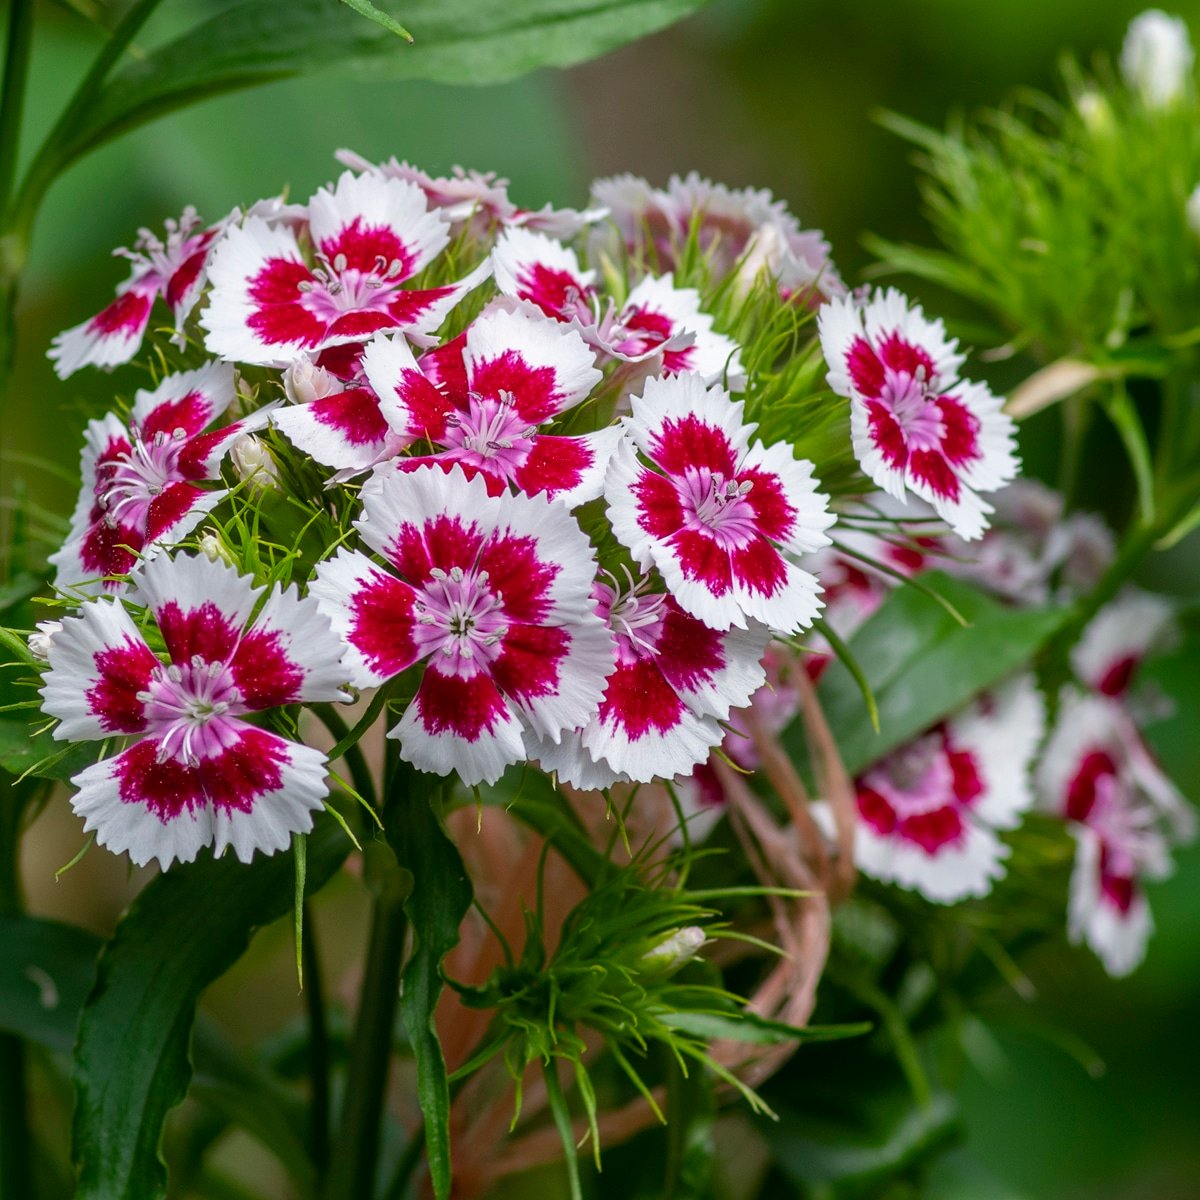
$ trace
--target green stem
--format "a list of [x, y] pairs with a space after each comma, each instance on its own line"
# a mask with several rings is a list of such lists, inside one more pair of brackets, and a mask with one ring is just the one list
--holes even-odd
[[310, 1117], [311, 1156], [319, 1179], [324, 1177], [329, 1162], [329, 1045], [324, 988], [311, 908], [305, 905], [302, 935], [302, 948], [305, 982], [304, 993], [309, 1032], [308, 1045], [310, 1082], [311, 1086]]
[[[26, 1102], [26, 1052], [22, 1040], [15, 1035], [1, 1034], [0, 1039], [0, 1197], [26, 1200], [33, 1196], [30, 1156], [30, 1135]], [[19, 915], [23, 909], [19, 855], [21, 824], [27, 801], [32, 793], [28, 785], [17, 785], [6, 778], [4, 795], [0, 795], [0, 915], [10, 916]]]
[[406, 1145], [397, 1164], [391, 1181], [384, 1194], [384, 1200], [402, 1200], [412, 1174], [421, 1161], [423, 1151], [425, 1147], [425, 1139], [424, 1122], [411, 1131], [410, 1139]]
[[565, 1097], [558, 1077], [556, 1061], [552, 1058], [542, 1066], [549, 1109], [562, 1143], [568, 1179], [570, 1200], [582, 1200], [577, 1150], [574, 1131]]
[[344, 758], [356, 790], [374, 808], [378, 809], [376, 788], [369, 767], [358, 743], [345, 744], [351, 731], [346, 721], [332, 704], [325, 703], [311, 705], [311, 710], [333, 737], [338, 747], [344, 747], [339, 757]]
[[328, 1200], [360, 1200], [373, 1195], [387, 1080], [390, 1066], [392, 1040], [399, 1000], [399, 986], [407, 925], [402, 900], [386, 893], [375, 899], [365, 974], [351, 1051], [337, 1152], [332, 1159], [325, 1194]]
[[12, 0], [8, 24], [3, 81], [0, 87], [0, 214], [7, 214], [17, 169], [21, 127], [32, 39], [34, 12], [34, 0]]

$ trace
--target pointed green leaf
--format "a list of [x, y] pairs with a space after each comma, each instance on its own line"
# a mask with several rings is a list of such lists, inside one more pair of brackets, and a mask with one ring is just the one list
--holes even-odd
[[[156, 1200], [166, 1194], [166, 1171], [158, 1150], [167, 1113], [184, 1098], [192, 1072], [189, 1048], [197, 998], [203, 989], [241, 957], [256, 929], [291, 912], [295, 868], [290, 853], [281, 853], [243, 865], [230, 856], [177, 865], [151, 882], [136, 899], [100, 958], [96, 983], [82, 1015], [75, 1055], [76, 1108], [71, 1146], [79, 1177], [76, 1200]], [[311, 892], [330, 879], [347, 854], [350, 843], [334, 821], [322, 815], [307, 843], [307, 876]]]
[[472, 900], [473, 890], [458, 850], [446, 834], [432, 806], [437, 795], [430, 796], [430, 777], [411, 770], [410, 796], [388, 823], [388, 836], [400, 864], [412, 874], [412, 888], [404, 907], [414, 933], [413, 953], [402, 976], [401, 1015], [410, 1038], [418, 1070], [418, 1094], [425, 1125], [430, 1174], [438, 1200], [448, 1197], [451, 1179], [449, 1121], [450, 1098], [446, 1066], [433, 1019], [443, 984], [441, 964], [446, 954], [458, 943], [460, 926]]

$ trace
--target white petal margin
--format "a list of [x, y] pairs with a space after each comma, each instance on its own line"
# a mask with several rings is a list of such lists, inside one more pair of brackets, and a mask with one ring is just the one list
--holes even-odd
[[154, 390], [138, 389], [131, 415], [133, 423], [140, 427], [154, 411], [164, 404], [176, 402], [193, 393], [198, 393], [202, 398], [205, 416], [191, 436], [205, 428], [229, 408], [236, 395], [235, 372], [231, 364], [214, 361], [196, 369], [169, 375]]
[[[639, 508], [633, 488], [645, 471], [637, 457], [633, 440], [628, 436], [622, 436], [617, 443], [609, 462], [604, 481], [604, 497], [608, 506], [607, 514], [615, 536], [628, 549], [642, 572], [649, 571], [654, 562], [651, 550], [654, 540], [643, 530], [638, 522]], [[622, 426], [623, 432], [628, 433], [628, 426]]]
[[411, 441], [415, 418], [397, 384], [406, 372], [414, 372], [426, 379], [404, 335], [377, 334], [368, 343], [361, 357], [361, 366], [367, 381], [379, 400], [380, 412], [394, 433]]
[[851, 392], [850, 410], [851, 440], [854, 454], [865, 475], [888, 495], [903, 504], [908, 501], [906, 489], [907, 473], [904, 468], [894, 466], [886, 460], [871, 434], [868, 410], [865, 402]]
[[[471, 786], [481, 783], [495, 783], [510, 765], [525, 759], [522, 723], [511, 710], [498, 714], [492, 731], [480, 730], [475, 740], [469, 741], [453, 730], [435, 731], [426, 727], [423, 714], [420, 688], [400, 721], [386, 736], [399, 740], [401, 757], [420, 770], [442, 776], [456, 773], [464, 785]], [[436, 673], [433, 667], [427, 667], [424, 681]]]
[[829, 496], [817, 490], [818, 482], [813, 475], [814, 467], [810, 460], [796, 459], [790, 443], [778, 442], [766, 447], [761, 441], [755, 441], [739, 463], [739, 471], [757, 469], [778, 479], [787, 503], [794, 511], [794, 527], [790, 535], [778, 543], [786, 550], [798, 555], [813, 553], [831, 544], [825, 532], [836, 523], [836, 515], [828, 509]]
[[84, 832], [95, 832], [97, 842], [114, 854], [127, 853], [134, 865], [143, 866], [155, 859], [164, 871], [175, 861], [192, 862], [200, 849], [213, 842], [213, 813], [208, 803], [192, 810], [184, 809], [173, 818], [164, 821], [142, 804], [121, 799], [118, 770], [124, 754], [93, 764], [71, 780], [79, 790], [71, 799], [72, 810], [84, 820]]
[[130, 291], [146, 300], [146, 315], [134, 324], [106, 332], [96, 324], [104, 310], [76, 326], [55, 335], [48, 355], [54, 363], [55, 374], [64, 380], [85, 366], [95, 366], [108, 370], [129, 361], [141, 346], [157, 292], [157, 285], [150, 286], [131, 279], [118, 289], [116, 298], [109, 307]]
[[[464, 357], [467, 376], [473, 385], [478, 371], [483, 364], [513, 355], [518, 356], [530, 374], [544, 368], [553, 370], [557, 404], [547, 417], [563, 411], [582, 401], [603, 376], [594, 364], [594, 355], [578, 332], [528, 306], [513, 311], [497, 310], [478, 317], [467, 330]], [[516, 396], [519, 408], [522, 397]]]
[[624, 724], [612, 714], [606, 719], [597, 718], [585, 728], [582, 743], [593, 758], [634, 781], [649, 782], [657, 778], [669, 779], [677, 775], [690, 775], [694, 768], [707, 759], [712, 749], [720, 744], [725, 732], [714, 717], [696, 715], [683, 706], [675, 724], [667, 729], [648, 728], [636, 739], [630, 737]]
[[540, 737], [528, 730], [525, 738], [526, 758], [539, 763], [543, 771], [555, 774], [559, 781], [582, 791], [597, 791], [619, 783], [633, 782], [628, 777], [611, 769], [607, 763], [595, 761], [584, 747], [581, 730], [577, 729], [563, 736], [557, 745], [549, 739]]
[[1014, 829], [1035, 801], [1030, 774], [1035, 753], [1045, 734], [1045, 703], [1031, 676], [1022, 675], [1006, 683], [983, 702], [977, 702], [948, 723], [951, 747], [971, 752], [984, 792], [969, 813], [997, 829]]
[[450, 224], [439, 211], [429, 209], [424, 192], [415, 183], [371, 173], [360, 175], [345, 170], [333, 190], [321, 187], [309, 201], [309, 217], [313, 243], [323, 250], [358, 217], [367, 228], [383, 227], [391, 231], [415, 257], [408, 270], [406, 278], [419, 273], [450, 241]]
[[889, 288], [885, 291], [877, 290], [861, 311], [862, 329], [877, 354], [879, 343], [890, 335], [897, 334], [906, 341], [924, 350], [933, 361], [938, 389], [944, 393], [956, 382], [965, 357], [957, 348], [957, 340], [947, 338], [944, 324], [941, 319], [928, 320], [920, 305], [914, 305], [897, 289]]
[[1071, 663], [1078, 677], [1089, 687], [1099, 689], [1109, 672], [1125, 660], [1132, 659], [1138, 663], [1153, 649], [1166, 642], [1172, 630], [1173, 607], [1162, 597], [1132, 587], [1101, 610], [1088, 625], [1071, 653]]
[[586, 446], [592, 456], [592, 464], [581, 471], [579, 482], [572, 488], [555, 492], [552, 498], [569, 509], [573, 509], [602, 495], [608, 468], [622, 439], [622, 428], [618, 425], [613, 425], [587, 434], [579, 435], [570, 439]]
[[855, 860], [861, 871], [874, 878], [916, 891], [932, 902], [948, 904], [970, 897], [984, 897], [1005, 873], [1004, 861], [1010, 856], [1010, 850], [989, 827], [971, 821], [967, 815], [963, 821], [963, 839], [957, 844], [947, 844], [931, 854], [903, 837], [880, 835], [864, 821], [858, 821], [855, 833]]
[[[107, 413], [103, 418], [90, 420], [85, 429], [83, 447], [80, 460], [80, 475], [82, 484], [71, 519], [68, 540], [81, 536], [90, 528], [90, 516], [96, 501], [97, 461], [114, 441], [124, 440], [129, 445], [132, 441], [131, 435], [123, 423], [113, 413]], [[49, 557], [51, 562], [57, 563], [61, 551]]]
[[721, 721], [728, 720], [732, 711], [746, 706], [766, 680], [764, 657], [772, 633], [765, 625], [751, 624], [746, 630], [731, 629], [721, 634], [721, 648], [726, 664], [706, 679], [696, 678], [691, 688], [677, 688], [677, 693], [694, 712], [716, 716]]
[[177, 605], [182, 612], [191, 612], [211, 602], [230, 626], [241, 632], [264, 589], [253, 585], [250, 577], [241, 575], [231, 566], [221, 561], [211, 561], [202, 554], [183, 554], [172, 557], [161, 555], [141, 565], [133, 575], [134, 590], [133, 599], [148, 606], [160, 622], [163, 609], [169, 605]]
[[943, 395], [956, 399], [980, 422], [976, 436], [980, 457], [952, 467], [960, 480], [973, 490], [987, 492], [998, 490], [1014, 480], [1020, 469], [1021, 461], [1017, 453], [1016, 424], [1003, 410], [1004, 399], [994, 395], [985, 384], [969, 381], [961, 381], [951, 389], [943, 391]]
[[631, 415], [623, 418], [624, 425], [637, 448], [649, 458], [654, 459], [664, 424], [669, 420], [679, 421], [691, 416], [722, 431], [728, 439], [735, 462], [741, 462], [757, 424], [744, 422], [744, 402], [731, 400], [729, 393], [719, 386], [707, 386], [699, 373], [687, 372], [667, 377], [655, 377], [647, 380], [641, 397], [630, 397]]
[[374, 563], [360, 552], [343, 547], [336, 556], [317, 565], [314, 578], [309, 587], [310, 595], [315, 598], [322, 613], [330, 620], [333, 631], [342, 643], [343, 656], [341, 666], [352, 685], [361, 688], [379, 686], [392, 676], [392, 672], [382, 673], [373, 668], [351, 637], [355, 599], [365, 589], [375, 587], [409, 587], [392, 574]]
[[267, 343], [255, 334], [249, 319], [262, 308], [249, 294], [249, 282], [270, 261], [279, 259], [298, 263], [308, 272], [295, 235], [287, 226], [273, 225], [258, 217], [247, 217], [243, 225], [230, 227], [213, 247], [207, 272], [211, 287], [208, 304], [199, 317], [200, 324], [207, 332], [205, 346], [209, 353], [229, 361], [285, 368], [308, 346], [292, 343]]
[[53, 731], [55, 739], [75, 741], [102, 739], [111, 736], [115, 731], [103, 723], [91, 707], [88, 696], [101, 679], [95, 660], [98, 653], [129, 644], [149, 655], [144, 639], [120, 601], [104, 599], [83, 603], [77, 616], [64, 618], [61, 629], [51, 641], [48, 659], [49, 668], [40, 691], [44, 712], [60, 721]]
[[326, 756], [317, 750], [282, 738], [262, 730], [256, 730], [256, 735], [270, 737], [287, 757], [278, 764], [282, 783], [276, 790], [255, 795], [249, 812], [215, 806], [211, 818], [214, 857], [218, 857], [231, 847], [238, 860], [248, 864], [256, 851], [271, 854], [287, 849], [294, 833], [309, 833], [313, 825], [313, 814], [323, 809], [328, 789], [326, 782]]
[[1091, 828], [1072, 823], [1071, 831], [1077, 846], [1075, 862], [1070, 881], [1068, 916], [1069, 939], [1075, 944], [1084, 943], [1098, 956], [1110, 976], [1121, 977], [1130, 974], [1143, 960], [1153, 928], [1153, 922], [1146, 899], [1139, 885], [1128, 911], [1123, 913], [1103, 894], [1100, 871], [1101, 839]]
[[524, 297], [524, 285], [520, 276], [529, 268], [539, 265], [571, 276], [581, 291], [593, 285], [597, 274], [592, 270], [583, 270], [574, 251], [548, 236], [520, 228], [507, 228], [497, 241], [493, 254], [494, 273], [497, 286], [501, 293], [518, 299]]
[[[988, 517], [995, 509], [966, 485], [959, 475], [959, 499], [954, 501], [938, 494], [924, 482], [906, 473], [907, 488], [915, 495], [929, 503], [955, 534], [967, 542], [980, 538], [988, 527]], [[878, 483], [882, 484], [882, 480], [874, 479]]]

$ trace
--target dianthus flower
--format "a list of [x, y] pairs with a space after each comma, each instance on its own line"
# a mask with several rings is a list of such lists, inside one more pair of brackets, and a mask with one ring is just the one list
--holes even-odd
[[[379, 457], [392, 457], [397, 446], [428, 451], [394, 460], [401, 470], [415, 470], [428, 463], [447, 469], [457, 463], [467, 475], [482, 474], [493, 494], [512, 486], [529, 494], [542, 492], [573, 506], [600, 495], [605, 469], [621, 433], [616, 425], [580, 436], [542, 433], [541, 428], [584, 400], [602, 377], [580, 335], [530, 308], [513, 311], [493, 308], [476, 319], [461, 335], [416, 360], [404, 339], [380, 337], [369, 344], [362, 357], [363, 374], [388, 432], [388, 445]], [[337, 440], [352, 437], [356, 425], [343, 423], [338, 395], [282, 412], [280, 426], [301, 446], [322, 462], [336, 463]]]
[[420, 187], [431, 207], [441, 211], [457, 231], [470, 224], [480, 236], [490, 233], [495, 226], [536, 230], [557, 238], [569, 239], [605, 214], [603, 209], [594, 209], [582, 212], [571, 209], [555, 209], [549, 203], [537, 210], [520, 209], [508, 196], [508, 180], [500, 177], [494, 172], [481, 172], [456, 166], [449, 177], [434, 177], [417, 167], [392, 157], [384, 163], [374, 164], [350, 150], [341, 149], [334, 156], [344, 165], [353, 170], [411, 182]]
[[824, 532], [833, 522], [825, 496], [817, 492], [810, 462], [795, 459], [788, 444], [749, 443], [756, 426], [743, 424], [743, 406], [718, 387], [706, 388], [700, 376], [688, 374], [647, 381], [643, 396], [632, 398], [632, 414], [622, 420], [627, 434], [609, 468], [604, 489], [614, 533], [645, 569], [655, 565], [681, 608], [715, 629], [746, 628], [749, 619], [787, 633], [810, 625], [820, 607], [817, 580], [788, 560], [783, 552], [803, 555], [829, 543]]
[[981, 537], [992, 509], [977, 493], [994, 491], [1012, 479], [1018, 468], [1012, 419], [1002, 412], [1002, 403], [984, 385], [958, 379], [963, 358], [939, 321], [927, 321], [918, 305], [911, 307], [899, 292], [890, 288], [861, 305], [850, 297], [828, 303], [819, 311], [818, 326], [831, 389], [851, 400], [851, 428], [854, 451], [866, 476], [898, 500], [904, 501], [908, 489], [926, 501], [964, 540]]
[[1128, 692], [1138, 668], [1150, 651], [1168, 641], [1174, 632], [1173, 609], [1163, 597], [1128, 587], [1117, 599], [1103, 608], [1089, 624], [1071, 652], [1071, 663], [1080, 681], [1088, 688], [1110, 697], [1122, 697]]
[[1169, 840], [1191, 838], [1195, 819], [1183, 798], [1160, 770], [1121, 704], [1107, 696], [1070, 693], [1063, 696], [1056, 727], [1043, 753], [1037, 775], [1042, 808], [1067, 820], [1078, 848], [1070, 886], [1068, 925], [1071, 940], [1089, 945], [1112, 975], [1128, 975], [1142, 960], [1153, 924], [1142, 883], [1170, 875]]
[[736, 342], [713, 330], [714, 318], [702, 310], [700, 296], [696, 289], [676, 287], [671, 275], [646, 277], [636, 284], [619, 310], [610, 300], [604, 311], [595, 284], [595, 271], [582, 269], [573, 250], [548, 237], [523, 230], [508, 230], [499, 240], [493, 252], [495, 280], [502, 294], [537, 305], [549, 317], [574, 324], [588, 341], [605, 355], [625, 362], [640, 363], [661, 355], [661, 374], [675, 374], [686, 371], [699, 373], [709, 384], [724, 380], [733, 391], [743, 389], [745, 381]]
[[141, 346], [155, 300], [160, 295], [171, 310], [177, 339], [204, 285], [206, 264], [211, 246], [228, 221], [237, 218], [237, 211], [217, 225], [201, 228], [197, 212], [189, 206], [178, 220], [170, 219], [165, 223], [165, 241], [147, 228], [140, 229], [133, 250], [120, 249], [116, 253], [129, 259], [133, 265], [130, 275], [117, 289], [117, 298], [96, 316], [56, 336], [49, 354], [61, 379], [89, 364], [108, 368], [130, 361]]
[[166, 662], [152, 650], [119, 599], [89, 601], [55, 633], [48, 650], [49, 669], [41, 692], [46, 713], [59, 719], [54, 737], [74, 741], [128, 737], [137, 739], [121, 753], [90, 766], [71, 781], [79, 789], [71, 804], [97, 839], [115, 853], [127, 851], [134, 863], [189, 861], [207, 844], [219, 855], [230, 845], [240, 860], [286, 848], [293, 833], [308, 831], [326, 793], [325, 755], [243, 720], [249, 714], [300, 702], [346, 699], [340, 645], [314, 601], [300, 598], [295, 588], [272, 588], [255, 617], [250, 616], [265, 591], [230, 568], [198, 555], [155, 558], [137, 572], [135, 598], [150, 610], [165, 646]]
[[207, 433], [206, 428], [225, 412], [235, 397], [234, 371], [225, 364], [211, 363], [202, 368], [166, 377], [154, 391], [138, 390], [128, 428], [113, 413], [88, 423], [81, 460], [82, 487], [65, 545], [49, 559], [57, 566], [57, 587], [115, 591], [122, 587], [120, 580], [100, 578], [128, 573], [139, 556], [150, 557], [161, 543], [176, 544], [228, 493], [223, 489], [202, 489], [196, 483], [218, 479], [222, 460], [240, 436], [267, 423], [269, 409]]
[[450, 241], [449, 223], [436, 211], [429, 211], [423, 192], [414, 184], [371, 174], [358, 176], [345, 172], [332, 190], [323, 187], [308, 201], [308, 233], [315, 263], [308, 264], [295, 228], [254, 216], [229, 228], [213, 248], [208, 270], [213, 289], [201, 319], [210, 353], [234, 361], [287, 368], [300, 354], [364, 340], [380, 330], [397, 330], [418, 338], [437, 328], [449, 311], [490, 273], [486, 262], [457, 283], [425, 289], [405, 288], [405, 283], [428, 266]]
[[613, 659], [613, 641], [590, 596], [596, 563], [587, 539], [562, 503], [518, 494], [489, 495], [483, 477], [467, 478], [460, 467], [403, 472], [390, 465], [378, 469], [362, 488], [363, 517], [355, 524], [364, 542], [390, 564], [385, 569], [358, 551], [346, 549], [317, 567], [312, 592], [348, 646], [346, 661], [352, 682], [362, 687], [381, 685], [420, 661], [426, 663], [416, 694], [389, 736], [399, 738], [401, 755], [419, 769], [444, 776], [456, 771], [466, 785], [495, 781], [510, 764], [527, 759], [526, 736], [556, 740], [588, 721], [598, 706]]
[[1043, 703], [1030, 678], [1020, 678], [887, 756], [856, 780], [858, 819], [855, 841], [855, 863], [866, 875], [919, 892], [930, 900], [943, 904], [990, 892], [994, 880], [1002, 877], [1009, 851], [995, 831], [1014, 827], [1034, 801], [1028, 771], [1044, 730]]
[[616, 659], [596, 715], [572, 736], [531, 749], [546, 770], [556, 771], [560, 779], [583, 789], [604, 787], [618, 781], [647, 782], [690, 772], [723, 739], [721, 724], [734, 708], [745, 704], [764, 679], [762, 658], [768, 637], [766, 628], [757, 624], [748, 630], [716, 631], [682, 610], [671, 596], [651, 591], [652, 579], [645, 577], [622, 586], [598, 581], [593, 590], [599, 615], [607, 622], [616, 640]]

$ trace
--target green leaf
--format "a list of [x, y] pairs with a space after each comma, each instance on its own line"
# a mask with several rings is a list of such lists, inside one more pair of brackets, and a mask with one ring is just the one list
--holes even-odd
[[[291, 912], [295, 868], [290, 854], [281, 853], [243, 865], [230, 856], [177, 865], [151, 882], [136, 899], [100, 958], [96, 984], [81, 1017], [75, 1057], [76, 1107], [71, 1151], [80, 1177], [75, 1200], [156, 1200], [166, 1194], [166, 1171], [159, 1153], [163, 1124], [170, 1109], [183, 1100], [191, 1075], [189, 1044], [197, 999], [202, 990], [240, 958], [256, 929]], [[349, 841], [329, 816], [320, 816], [308, 841], [307, 874], [311, 891], [321, 887], [339, 867], [349, 849]]]
[[13, 1034], [55, 1051], [69, 1051], [74, 1043], [79, 1014], [92, 987], [103, 939], [88, 931], [55, 921], [25, 916], [0, 915], [0, 1031]]
[[383, 16], [401, 12], [415, 40], [412, 46], [400, 45], [390, 30], [355, 18], [340, 0], [244, 0], [115, 73], [73, 127], [64, 131], [52, 154], [60, 164], [71, 161], [100, 142], [197, 99], [338, 64], [371, 78], [420, 79], [457, 84], [500, 83], [542, 66], [571, 66], [662, 28], [698, 8], [705, 0], [524, 0], [387, 0], [378, 7]]
[[67, 781], [98, 759], [101, 746], [99, 742], [68, 744], [55, 740], [48, 732], [34, 735], [28, 722], [17, 719], [0, 719], [0, 768], [14, 775], [30, 774], [35, 777]]
[[873, 1026], [867, 1023], [827, 1026], [798, 1027], [767, 1019], [750, 1012], [723, 1014], [714, 1012], [683, 1011], [663, 1015], [660, 1019], [666, 1026], [708, 1041], [725, 1038], [745, 1043], [764, 1045], [776, 1045], [792, 1042], [827, 1041], [860, 1036], [869, 1032]]
[[342, 0], [342, 2], [355, 11], [380, 25], [385, 29], [411, 44], [414, 40], [411, 34], [391, 16], [375, 6], [370, 0]]
[[445, 833], [431, 805], [437, 799], [429, 793], [429, 777], [410, 770], [412, 785], [407, 802], [387, 821], [389, 838], [400, 864], [412, 874], [413, 885], [404, 907], [415, 936], [412, 956], [403, 973], [400, 1011], [413, 1048], [418, 1074], [418, 1095], [424, 1119], [430, 1173], [437, 1200], [448, 1197], [451, 1180], [449, 1120], [450, 1100], [446, 1066], [434, 1023], [435, 1009], [445, 981], [440, 967], [446, 954], [458, 943], [460, 925], [472, 901], [473, 891], [458, 850]]
[[[817, 691], [847, 769], [854, 775], [1025, 665], [1065, 620], [1065, 610], [1054, 608], [1009, 609], [963, 582], [935, 572], [922, 575], [922, 583], [940, 593], [970, 623], [964, 627], [939, 605], [913, 588], [899, 586], [847, 643], [877, 701], [880, 730], [876, 733], [859, 684], [842, 662], [830, 664]], [[785, 737], [787, 746], [800, 762], [807, 758], [803, 730], [794, 725]]]

